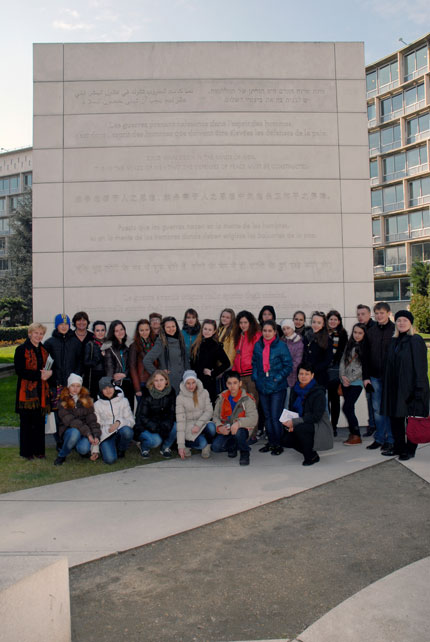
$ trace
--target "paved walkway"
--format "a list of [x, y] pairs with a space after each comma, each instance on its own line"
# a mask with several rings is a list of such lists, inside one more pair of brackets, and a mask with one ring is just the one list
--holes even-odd
[[[99, 476], [0, 495], [0, 555], [26, 554], [31, 555], [66, 555], [73, 566], [169, 537], [280, 499], [293, 496], [387, 461], [376, 451], [367, 451], [364, 446], [347, 448], [338, 440], [333, 451], [321, 454], [321, 463], [310, 468], [302, 467], [300, 455], [291, 450], [276, 458], [256, 452], [252, 452], [251, 467], [239, 467], [238, 460], [229, 460], [224, 453], [205, 460], [196, 455], [184, 462], [177, 460], [162, 462]], [[416, 458], [402, 465], [430, 483], [430, 446], [420, 447]], [[342, 642], [351, 640], [374, 639], [379, 642], [405, 640], [394, 631], [390, 637], [381, 637], [384, 618], [374, 619], [372, 633], [342, 638]], [[404, 599], [413, 601], [414, 585], [426, 580], [421, 577], [418, 564], [402, 575]], [[392, 603], [397, 577], [395, 573], [377, 588], [381, 612]], [[338, 641], [335, 637], [314, 637], [311, 627], [297, 639], [309, 642]], [[408, 636], [408, 642], [415, 642], [418, 638]], [[430, 633], [419, 640], [430, 639]], [[392, 497], [386, 501], [397, 501]]]

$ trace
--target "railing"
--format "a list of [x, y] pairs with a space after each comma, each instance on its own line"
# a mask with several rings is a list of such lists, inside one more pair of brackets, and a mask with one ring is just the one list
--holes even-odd
[[395, 172], [390, 173], [383, 176], [383, 182], [389, 182], [403, 177], [406, 176], [406, 171], [404, 168], [403, 170], [399, 170]]
[[408, 240], [410, 237], [409, 231], [404, 231], [406, 232], [402, 232], [394, 234], [387, 234], [385, 235], [385, 239], [387, 243], [399, 241], [404, 240]]
[[427, 172], [429, 169], [429, 164], [427, 161], [426, 163], [408, 168], [407, 167], [406, 174], [408, 176], [412, 176], [418, 174], [422, 172]]
[[374, 177], [370, 178], [370, 185], [373, 186], [378, 185], [379, 183], [379, 176]]
[[408, 114], [424, 107], [425, 105], [425, 98], [421, 100], [416, 102], [410, 105], [405, 106], [404, 111], [405, 114]]
[[380, 235], [376, 236], [373, 236], [373, 245], [377, 245], [382, 243], [382, 239]]
[[404, 82], [415, 79], [426, 72], [428, 68], [428, 64], [416, 70], [410, 74], [404, 76]]
[[404, 113], [404, 109], [403, 107], [399, 109], [398, 109], [393, 112], [389, 112], [388, 114], [382, 115], [381, 116], [381, 123], [385, 123], [386, 122], [400, 117]]
[[430, 203], [430, 194], [426, 194], [416, 198], [410, 199], [409, 207]]
[[430, 227], [425, 227], [427, 228], [423, 228], [412, 230], [411, 229], [410, 238], [421, 238], [425, 236], [429, 236], [430, 234]]
[[425, 130], [425, 131], [417, 133], [417, 134], [407, 137], [407, 144], [409, 144], [426, 139], [430, 136], [430, 130]]
[[401, 201], [392, 203], [388, 203], [383, 205], [383, 212], [390, 212], [404, 209], [404, 200]]

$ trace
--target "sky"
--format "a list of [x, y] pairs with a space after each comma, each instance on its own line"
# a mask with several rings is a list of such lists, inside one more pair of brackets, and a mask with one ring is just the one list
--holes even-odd
[[0, 13], [0, 53], [2, 64], [0, 91], [0, 151], [9, 150], [32, 145], [32, 43], [67, 42], [235, 41], [363, 41], [365, 45], [365, 63], [369, 64], [403, 47], [399, 37], [409, 44], [430, 31], [430, 0], [274, 0], [120, 0], [14, 0], [5, 0]]

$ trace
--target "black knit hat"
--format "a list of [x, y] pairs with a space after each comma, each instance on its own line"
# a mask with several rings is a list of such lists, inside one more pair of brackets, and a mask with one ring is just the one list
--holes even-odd
[[115, 385], [110, 377], [105, 376], [101, 378], [99, 382], [99, 389], [101, 393], [105, 387], [110, 387], [114, 388], [116, 386]]
[[414, 317], [412, 313], [410, 311], [406, 310], [400, 310], [395, 313], [395, 320], [396, 322], [398, 318], [403, 317], [408, 319], [411, 323], [412, 325], [414, 322]]

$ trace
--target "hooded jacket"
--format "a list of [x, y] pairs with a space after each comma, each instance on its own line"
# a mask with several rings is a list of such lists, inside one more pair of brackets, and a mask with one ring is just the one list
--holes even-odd
[[102, 440], [112, 435], [109, 431], [110, 426], [118, 420], [120, 421], [119, 429], [125, 426], [134, 427], [135, 419], [129, 403], [122, 391], [119, 387], [115, 387], [115, 392], [113, 397], [109, 399], [100, 394], [98, 399], [94, 405], [96, 416], [101, 429], [101, 438]]
[[[203, 430], [206, 425], [212, 418], [213, 410], [208, 391], [204, 389], [200, 380], [197, 380], [197, 395], [198, 403], [195, 407], [193, 393], [188, 390], [182, 381], [180, 385], [180, 392], [176, 399], [177, 444], [179, 448], [185, 448], [185, 441], [194, 441]], [[192, 429], [196, 424], [199, 428], [199, 432], [193, 434]]]
[[61, 334], [57, 329], [53, 329], [52, 335], [44, 344], [44, 346], [54, 361], [52, 369], [53, 374], [49, 381], [50, 388], [54, 388], [59, 385], [64, 387], [67, 386], [67, 379], [72, 372], [81, 375], [82, 373], [82, 344], [76, 336], [74, 332], [70, 330], [65, 334]]

